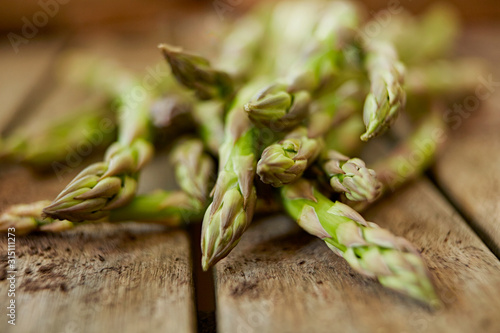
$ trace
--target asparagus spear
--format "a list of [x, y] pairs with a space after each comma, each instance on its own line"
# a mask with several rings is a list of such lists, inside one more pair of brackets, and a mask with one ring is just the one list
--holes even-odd
[[365, 66], [369, 76], [371, 86], [370, 91], [365, 101], [363, 113], [363, 119], [366, 126], [366, 132], [360, 137], [364, 142], [385, 132], [395, 120], [402, 108], [404, 108], [406, 100], [406, 94], [402, 87], [404, 76], [404, 66], [398, 60], [396, 52], [391, 44], [384, 42], [366, 41], [365, 46]]
[[316, 98], [311, 104], [311, 113], [308, 122], [308, 135], [311, 137], [318, 137], [326, 135], [329, 131], [347, 119], [361, 109], [361, 105], [359, 101], [362, 90], [359, 83], [355, 80], [349, 80], [344, 83], [332, 93], [327, 93], [323, 96]]
[[297, 125], [308, 115], [311, 96], [323, 85], [330, 81], [337, 75], [345, 60], [344, 50], [346, 45], [352, 41], [352, 31], [357, 25], [358, 18], [356, 8], [348, 3], [340, 2], [333, 2], [328, 7], [314, 31], [312, 40], [306, 49], [304, 56], [289, 72], [287, 77], [270, 84], [259, 91], [245, 106], [245, 110], [256, 125], [263, 127], [274, 127], [278, 123], [280, 127], [291, 128]]
[[211, 67], [209, 61], [200, 56], [184, 52], [181, 48], [172, 46], [165, 44], [160, 44], [159, 47], [170, 66], [173, 74], [178, 81], [189, 89], [193, 90], [198, 98], [202, 100], [213, 99], [227, 99], [233, 92], [234, 88], [232, 78], [225, 72], [216, 70]]
[[334, 150], [326, 150], [323, 154], [320, 164], [323, 170], [329, 179], [329, 183], [334, 190], [345, 195], [350, 201], [366, 201], [371, 202], [377, 199], [381, 192], [382, 186], [378, 180], [375, 171], [366, 167], [365, 162], [358, 158], [350, 158]]
[[[195, 221], [201, 218], [203, 206], [195, 199], [190, 198], [188, 195], [181, 191], [173, 192], [157, 191], [150, 194], [137, 196], [127, 205], [123, 207], [111, 210], [107, 216], [100, 220], [90, 222], [126, 222], [131, 221], [145, 223], [151, 223], [174, 227], [181, 226], [190, 221]], [[74, 223], [67, 220], [55, 220], [49, 217], [43, 217], [42, 209], [50, 203], [50, 201], [39, 201], [29, 204], [13, 205], [6, 210], [0, 217], [0, 232], [7, 232], [9, 228], [15, 228], [18, 235], [26, 234], [32, 232], [38, 231], [45, 232], [59, 232], [71, 229], [80, 224]]]
[[40, 128], [35, 131], [27, 131], [22, 128], [4, 139], [1, 147], [0, 145], [0, 160], [20, 162], [39, 169], [48, 168], [56, 162], [63, 162], [71, 152], [80, 149], [92, 147], [96, 149], [104, 147], [113, 141], [116, 133], [115, 129], [115, 125], [113, 117], [108, 117], [109, 113], [103, 105], [102, 101], [94, 101], [79, 109], [77, 115], [56, 120], [53, 124]]
[[213, 201], [206, 211], [203, 221], [201, 246], [202, 250], [202, 268], [206, 270], [223, 258], [234, 248], [249, 225], [254, 213], [256, 201], [256, 191], [253, 181], [255, 176], [257, 143], [255, 129], [244, 113], [241, 102], [247, 98], [253, 90], [255, 84], [248, 84], [237, 95], [226, 117], [224, 142], [220, 149], [219, 168], [219, 174], [213, 192]]
[[266, 37], [268, 18], [267, 10], [257, 10], [252, 14], [239, 18], [237, 25], [232, 25], [224, 39], [219, 53], [217, 58], [216, 67], [230, 75], [237, 84], [247, 81], [253, 76], [255, 77], [257, 73], [265, 69], [264, 64], [264, 48], [261, 47]]
[[174, 165], [176, 179], [179, 185], [184, 192], [191, 197], [197, 199], [203, 206], [207, 200], [211, 182], [214, 177], [215, 166], [211, 157], [204, 152], [203, 142], [195, 138], [191, 138], [180, 142], [175, 146], [171, 154], [171, 159]]
[[417, 126], [412, 134], [396, 146], [389, 156], [385, 157], [375, 162], [374, 167], [379, 180], [383, 185], [382, 192], [394, 191], [406, 183], [422, 174], [431, 164], [435, 157], [439, 147], [446, 139], [446, 124], [442, 116], [434, 109], [422, 119], [421, 123]]
[[485, 73], [484, 65], [479, 59], [465, 58], [453, 61], [443, 60], [438, 60], [421, 65], [411, 66], [408, 70], [407, 77], [405, 81], [406, 87], [408, 94], [420, 95], [425, 94], [432, 96], [439, 96], [457, 94], [473, 93], [477, 86], [480, 73]]
[[[111, 91], [114, 95], [119, 96], [119, 129], [118, 140], [108, 148], [103, 162], [93, 164], [81, 172], [57, 197], [44, 211], [45, 216], [53, 218], [75, 222], [100, 219], [108, 215], [110, 210], [127, 205], [135, 195], [137, 187], [137, 181], [140, 171], [149, 161], [153, 155], [153, 145], [148, 141], [150, 136], [149, 109], [151, 96], [147, 95], [140, 99], [135, 98], [134, 90], [137, 86], [135, 80], [125, 72], [121, 71], [117, 68], [111, 73], [108, 67], [106, 71], [91, 73], [92, 86]], [[114, 86], [110, 76], [115, 80]]]
[[285, 139], [269, 146], [264, 150], [260, 159], [257, 165], [257, 173], [260, 177], [261, 181], [267, 184], [270, 184], [275, 187], [279, 187], [291, 183], [302, 176], [307, 167], [319, 156], [324, 144], [322, 138], [308, 138], [306, 127], [299, 127], [286, 136]]
[[[449, 5], [441, 2], [432, 4], [426, 12], [421, 17], [416, 17], [405, 11], [393, 16], [387, 21], [385, 25], [381, 25], [376, 19], [366, 23], [364, 30], [368, 35], [370, 30], [369, 26], [375, 24], [382, 27], [379, 34], [373, 37], [393, 43], [396, 48], [401, 60], [407, 65], [423, 64], [431, 60], [440, 58], [448, 54], [453, 48], [459, 34], [459, 18], [456, 9]], [[418, 44], [414, 43], [418, 40]]]
[[224, 141], [224, 125], [223, 120], [224, 106], [224, 102], [217, 100], [213, 100], [209, 101], [203, 101], [198, 103], [194, 106], [193, 115], [198, 127], [198, 134], [202, 139], [208, 151], [214, 156], [218, 156], [220, 148]]
[[317, 191], [309, 181], [302, 179], [292, 184], [284, 186], [281, 192], [283, 205], [288, 214], [307, 232], [324, 240], [332, 251], [346, 260], [355, 270], [364, 275], [375, 278], [383, 285], [431, 305], [439, 305], [439, 300], [435, 293], [428, 270], [418, 252], [407, 240], [395, 236], [388, 231], [379, 227], [374, 223], [365, 221], [358, 213], [348, 206], [339, 202], [333, 202]]

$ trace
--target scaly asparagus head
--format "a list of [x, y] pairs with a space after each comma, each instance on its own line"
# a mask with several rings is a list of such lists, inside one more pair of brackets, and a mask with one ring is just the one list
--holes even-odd
[[0, 215], [0, 233], [7, 233], [10, 228], [15, 228], [16, 235], [23, 235], [37, 230], [55, 232], [63, 231], [74, 227], [72, 222], [64, 220], [55, 220], [51, 218], [46, 218], [42, 217], [43, 208], [50, 204], [50, 201], [39, 201], [35, 203], [14, 205], [10, 207]]
[[295, 127], [305, 119], [309, 111], [309, 106], [311, 99], [309, 93], [304, 90], [293, 92], [287, 84], [281, 83], [274, 83], [260, 90], [244, 107], [245, 111], [252, 122], [258, 126], [270, 128], [276, 130], [283, 130]]
[[193, 90], [198, 98], [203, 100], [212, 99], [225, 99], [232, 95], [234, 87], [232, 79], [227, 73], [213, 69], [208, 60], [200, 56], [185, 52], [181, 48], [172, 46], [165, 44], [160, 44], [159, 47], [170, 66], [173, 74], [178, 81], [189, 89]]
[[209, 188], [211, 187], [211, 183], [215, 176], [215, 165], [211, 157], [204, 152], [203, 142], [196, 138], [191, 138], [179, 142], [174, 148], [171, 154], [171, 158], [174, 168], [177, 182], [183, 191], [190, 196], [198, 200], [203, 206], [208, 197]]
[[436, 307], [440, 303], [434, 290], [430, 275], [421, 257], [415, 248], [405, 239], [395, 236], [388, 231], [379, 227], [374, 223], [365, 221], [362, 216], [348, 206], [339, 202], [333, 202], [317, 191], [309, 181], [302, 179], [294, 183], [283, 187], [281, 192], [284, 208], [291, 217], [297, 220], [298, 224], [307, 232], [322, 239], [334, 253], [345, 259], [353, 269], [364, 275], [375, 278], [384, 286], [395, 290]]
[[153, 149], [150, 143], [142, 139], [137, 139], [129, 146], [117, 142], [108, 149], [104, 162], [95, 163], [85, 169], [60, 193], [52, 203], [44, 209], [45, 216], [57, 219], [65, 219], [75, 222], [98, 220], [107, 216], [110, 210], [126, 205], [134, 198], [137, 188], [137, 179], [139, 171], [149, 162], [153, 154]]
[[233, 104], [226, 117], [225, 130], [225, 139], [219, 153], [219, 174], [213, 192], [213, 201], [206, 212], [203, 221], [201, 245], [202, 249], [202, 268], [206, 270], [223, 258], [235, 247], [252, 221], [256, 203], [256, 190], [253, 182], [256, 170], [257, 133], [244, 111], [240, 103], [243, 100], [247, 100], [255, 87], [253, 83], [248, 83], [237, 95]]
[[337, 192], [342, 193], [351, 201], [366, 201], [371, 202], [375, 200], [380, 196], [382, 188], [382, 184], [378, 181], [377, 176], [374, 170], [367, 168], [365, 162], [358, 158], [350, 158], [334, 150], [327, 150], [321, 159], [320, 164], [323, 170], [329, 179], [330, 186]]
[[322, 138], [308, 138], [306, 127], [299, 127], [287, 135], [285, 139], [269, 146], [264, 150], [260, 159], [257, 165], [257, 173], [263, 183], [269, 184], [275, 187], [279, 187], [291, 183], [302, 176], [307, 167], [318, 157], [324, 145]]
[[385, 132], [392, 124], [396, 119], [400, 111], [404, 108], [406, 101], [406, 95], [402, 86], [404, 79], [404, 66], [398, 60], [397, 54], [393, 46], [389, 43], [383, 42], [366, 41], [366, 46], [365, 65], [370, 81], [370, 92], [366, 98], [363, 111], [363, 119], [366, 126], [366, 131], [361, 137], [362, 141], [367, 141]]
[[102, 72], [92, 72], [92, 86], [108, 91], [115, 96], [118, 104], [119, 131], [117, 141], [108, 148], [103, 162], [95, 163], [84, 170], [62, 191], [52, 204], [44, 209], [45, 216], [57, 219], [65, 219], [75, 222], [90, 220], [97, 220], [107, 216], [110, 210], [126, 205], [134, 198], [137, 188], [137, 181], [141, 169], [152, 159], [154, 148], [150, 141], [151, 134], [150, 121], [150, 105], [153, 91], [147, 93], [143, 98], [137, 99], [134, 92], [140, 84], [126, 71], [117, 67], [112, 67]]
[[[128, 205], [110, 211], [107, 216], [97, 221], [82, 221], [85, 222], [110, 222], [114, 223], [125, 222], [153, 223], [169, 227], [178, 227], [190, 222], [199, 221], [202, 216], [204, 208], [197, 199], [191, 197], [184, 192], [180, 191], [174, 191], [170, 192], [158, 190], [148, 194], [136, 196]], [[0, 217], [0, 233], [7, 233], [10, 228], [15, 228], [16, 234], [21, 235], [36, 231], [45, 232], [60, 232], [71, 229], [79, 225], [66, 220], [55, 220], [51, 218], [43, 217], [43, 208], [50, 204], [50, 201], [41, 201], [28, 204], [14, 205], [8, 208]]]

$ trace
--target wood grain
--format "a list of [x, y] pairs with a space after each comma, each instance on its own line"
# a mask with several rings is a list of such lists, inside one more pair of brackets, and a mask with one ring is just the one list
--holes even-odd
[[[40, 234], [17, 238], [16, 246], [17, 264], [17, 290], [16, 294], [17, 314], [16, 327], [9, 325], [6, 320], [0, 321], [0, 332], [57, 332], [69, 333], [98, 332], [195, 332], [196, 324], [190, 241], [187, 232], [131, 223], [126, 225], [87, 225], [61, 234], [51, 235]], [[60, 182], [51, 174], [40, 176], [20, 167], [0, 167], [0, 211], [10, 204], [53, 198], [78, 171], [86, 165], [86, 161]], [[39, 122], [56, 115], [68, 113], [83, 97], [73, 89], [59, 84], [33, 114], [23, 120], [23, 126], [34, 126]], [[127, 67], [136, 70], [144, 69], [151, 61], [153, 52], [143, 52], [144, 44], [136, 43], [135, 57], [129, 58], [123, 55], [130, 47], [129, 43], [101, 42], [108, 46], [101, 49]], [[145, 170], [140, 187], [143, 192], [159, 188], [171, 187], [171, 176], [165, 172], [165, 157], [161, 155], [158, 160]], [[0, 304], [7, 304], [6, 256], [7, 250], [6, 236], [0, 239], [0, 247], [2, 262], [0, 270]], [[100, 46], [91, 43], [85, 47], [92, 49]]]
[[[500, 56], [500, 45], [491, 43], [500, 32], [500, 26], [482, 26], [468, 31], [463, 40], [460, 52], [466, 55], [481, 56], [488, 61], [490, 72], [484, 77], [487, 81], [489, 75], [494, 84], [488, 88], [492, 90], [491, 95], [483, 99], [479, 99], [473, 94], [464, 98], [459, 104], [465, 112], [462, 116], [456, 111], [450, 121], [451, 133], [448, 144], [439, 157], [434, 170], [435, 177], [439, 185], [455, 204], [468, 218], [473, 226], [496, 255], [500, 258], [500, 206], [498, 202], [500, 195], [500, 107], [500, 69], [497, 64]], [[478, 107], [467, 111], [465, 103], [478, 102]], [[481, 82], [478, 78], [478, 85], [481, 94], [489, 93], [486, 87], [482, 86]]]
[[368, 212], [367, 217], [392, 231], [409, 239], [421, 250], [436, 280], [438, 292], [445, 305], [443, 309], [433, 313], [409, 299], [387, 290], [374, 281], [356, 274], [343, 260], [333, 254], [323, 242], [307, 235], [286, 217], [270, 218], [254, 223], [235, 250], [216, 267], [217, 292], [217, 320], [219, 332], [461, 332], [497, 332], [500, 323], [497, 314], [500, 309], [500, 301], [496, 296], [500, 287], [500, 263], [485, 246], [427, 181], [421, 180], [379, 204], [376, 209]]
[[50, 41], [33, 41], [21, 47], [18, 53], [14, 51], [10, 44], [4, 43], [0, 43], [0, 73], [2, 73], [2, 79], [0, 82], [0, 100], [2, 103], [0, 113], [0, 133], [4, 131], [8, 123], [13, 117], [23, 103], [26, 103], [28, 97], [32, 98], [36, 98], [41, 96], [35, 96], [35, 89], [40, 87], [41, 79], [48, 74], [49, 67], [55, 55], [61, 46], [62, 40], [58, 39]]

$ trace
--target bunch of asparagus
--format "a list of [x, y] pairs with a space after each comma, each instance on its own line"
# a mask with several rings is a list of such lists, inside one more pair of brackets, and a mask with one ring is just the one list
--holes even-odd
[[[316, 1], [284, 2], [258, 9], [232, 25], [213, 66], [205, 57], [162, 43], [159, 47], [172, 72], [172, 77], [139, 101], [132, 98], [137, 82], [134, 77], [111, 62], [86, 55], [73, 55], [64, 62], [69, 78], [87, 88], [104, 93], [116, 106], [118, 136], [107, 150], [103, 161], [87, 167], [53, 200], [11, 207], [0, 216], [0, 230], [15, 227], [18, 233], [67, 230], [83, 222], [118, 222], [133, 221], [178, 226], [202, 220], [202, 264], [205, 271], [230, 253], [249, 226], [256, 212], [270, 213], [282, 209], [307, 232], [322, 239], [333, 252], [343, 258], [359, 273], [377, 279], [382, 285], [432, 305], [440, 304], [430, 275], [422, 258], [412, 244], [371, 222], [367, 222], [359, 213], [379, 198], [422, 173], [429, 165], [438, 148], [437, 141], [421, 153], [419, 143], [438, 133], [444, 135], [446, 127], [438, 107], [471, 88], [475, 70], [462, 71], [462, 76], [454, 74], [454, 80], [439, 79], [439, 74], [448, 75], [461, 68], [478, 68], [471, 60], [443, 60], [456, 33], [455, 29], [443, 30], [437, 17], [446, 17], [450, 22], [448, 27], [457, 27], [447, 8], [436, 7], [422, 18], [402, 27], [408, 18], [406, 12], [394, 17], [388, 30], [375, 37], [366, 36], [366, 27], [373, 22], [363, 20], [363, 10], [349, 1]], [[170, 192], [162, 190], [143, 195], [135, 195], [141, 171], [154, 155], [154, 139], [166, 132], [179, 136], [170, 147], [172, 164], [180, 190]], [[59, 131], [64, 122], [45, 132], [45, 143], [38, 153], [23, 153], [31, 138], [15, 134], [3, 141], [21, 144], [0, 144], [0, 156], [38, 165], [51, 159], [30, 158], [37, 155], [59, 160], [60, 152], [48, 143], [73, 137], [76, 144], [86, 139], [72, 136], [70, 131]], [[374, 160], [372, 169], [361, 158], [351, 157], [363, 151], [371, 151], [383, 143], [385, 138], [373, 140], [387, 132], [402, 112], [400, 126], [412, 132], [403, 135], [396, 129], [388, 137], [393, 149]], [[426, 155], [407, 174], [400, 174], [401, 165], [415, 152]], [[92, 126], [91, 118], [81, 120], [82, 126]], [[422, 49], [415, 39], [428, 41]], [[273, 205], [268, 201], [274, 192]]]

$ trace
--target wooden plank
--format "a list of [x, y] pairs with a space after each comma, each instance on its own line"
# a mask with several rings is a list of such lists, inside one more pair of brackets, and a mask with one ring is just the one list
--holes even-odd
[[[500, 206], [497, 201], [500, 196], [500, 136], [499, 132], [500, 124], [500, 118], [498, 114], [500, 102], [500, 69], [497, 64], [500, 56], [500, 45], [495, 45], [491, 43], [500, 32], [500, 26], [489, 26], [468, 30], [461, 45], [461, 53], [469, 55], [480, 55], [487, 59], [490, 65], [490, 73], [483, 78], [488, 80], [488, 75], [495, 84], [489, 87], [483, 86], [478, 78], [479, 95], [492, 94], [480, 100], [476, 95], [466, 96], [460, 104], [465, 112], [463, 116], [455, 112], [450, 120], [451, 132], [448, 144], [439, 157], [434, 172], [438, 184], [450, 198], [467, 217], [473, 226], [495, 254], [500, 258]], [[480, 107], [472, 109], [469, 113], [465, 107], [466, 102], [473, 104], [477, 102]]]
[[[17, 310], [16, 327], [9, 325], [6, 320], [0, 321], [0, 332], [113, 332], [194, 332], [196, 324], [190, 243], [185, 230], [169, 230], [160, 227], [135, 224], [121, 225], [89, 225], [57, 235], [34, 235], [16, 238], [17, 270], [16, 298]], [[10, 204], [26, 202], [54, 197], [81, 168], [77, 168], [60, 182], [51, 174], [41, 178], [20, 167], [0, 168], [0, 211]], [[65, 113], [76, 105], [81, 96], [71, 88], [59, 86], [23, 125], [30, 126], [52, 115]], [[160, 156], [158, 160], [145, 170], [141, 183], [141, 191], [171, 187], [171, 177], [165, 174], [165, 156]], [[7, 247], [6, 237], [2, 237], [0, 244], [2, 262], [0, 273], [0, 304], [8, 304], [7, 292], [8, 286], [5, 273]], [[120, 56], [131, 45], [123, 43], [124, 48], [115, 47], [115, 55], [125, 66], [144, 70], [151, 58], [134, 56], [132, 64]], [[89, 42], [87, 48], [98, 47]], [[107, 49], [113, 56], [112, 46]], [[110, 41], [108, 45], [117, 45]]]
[[500, 263], [436, 191], [428, 181], [421, 180], [410, 187], [406, 187], [397, 194], [383, 201], [367, 214], [367, 218], [412, 241], [421, 251], [436, 279], [438, 292], [445, 305], [442, 310], [431, 312], [410, 300], [384, 288], [377, 283], [354, 272], [345, 262], [330, 251], [323, 242], [304, 233], [287, 217], [271, 217], [254, 223], [232, 253], [218, 265], [215, 272], [217, 283], [217, 321], [219, 332], [455, 332], [498, 332], [500, 301], [497, 296], [500, 285]]
[[4, 128], [13, 117], [23, 103], [26, 103], [26, 98], [34, 98], [38, 97], [30, 94], [40, 82], [43, 76], [46, 75], [54, 56], [60, 48], [62, 40], [58, 39], [44, 42], [36, 41], [32, 41], [24, 46], [16, 53], [9, 43], [0, 43], [0, 72], [3, 78], [0, 82], [0, 100], [2, 103], [0, 114], [0, 132], [3, 132]]

